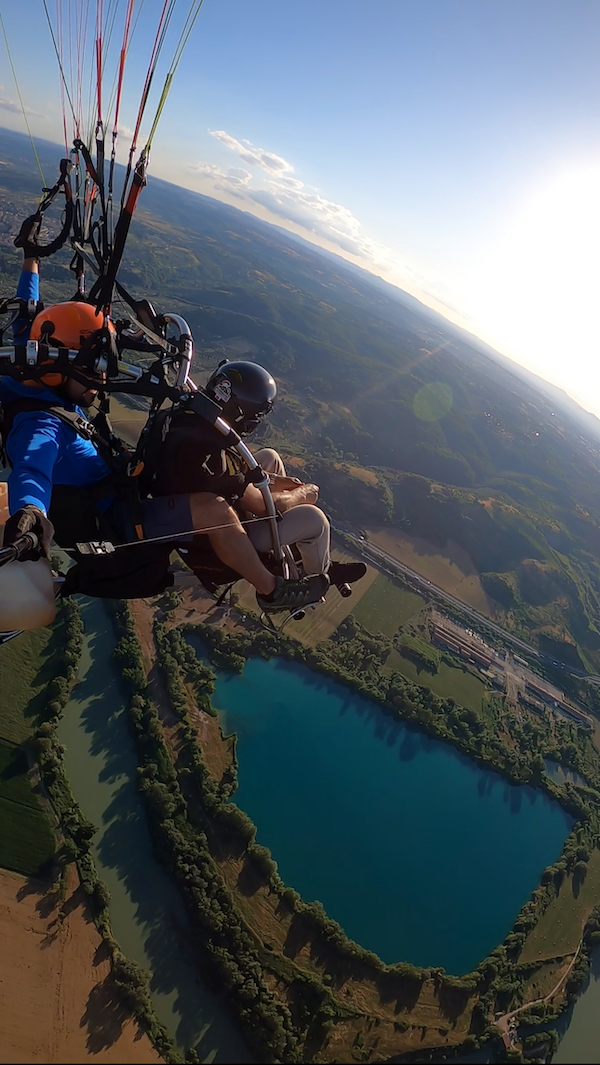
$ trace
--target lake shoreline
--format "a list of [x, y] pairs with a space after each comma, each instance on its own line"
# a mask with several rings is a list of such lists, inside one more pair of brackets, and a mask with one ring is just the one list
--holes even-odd
[[[277, 904], [277, 899], [279, 896], [279, 887], [275, 892], [275, 898], [272, 893], [273, 889], [269, 885], [271, 878], [268, 872], [264, 878], [259, 874], [257, 877], [257, 872], [259, 867], [254, 864], [258, 859], [253, 856], [250, 859], [250, 850], [253, 848], [248, 848], [248, 854], [245, 858], [231, 859], [227, 859], [220, 851], [219, 847], [215, 856], [219, 861], [221, 872], [229, 888], [236, 895], [237, 905], [241, 906], [246, 919], [252, 926], [255, 930], [261, 941], [266, 935], [265, 944], [269, 939], [270, 943], [268, 950], [275, 952], [274, 958], [278, 956], [279, 947], [276, 943], [276, 938], [277, 922], [273, 923], [269, 917], [267, 921], [268, 910], [277, 905], [280, 907], [280, 912], [287, 912], [290, 918], [293, 913], [295, 891], [291, 889], [286, 889], [290, 894], [292, 910], [287, 909], [287, 905], [281, 900]], [[423, 1048], [423, 1031], [418, 1037], [416, 1046], [413, 1040], [419, 1030], [419, 1026], [410, 1022], [414, 1019], [412, 1017], [405, 1022], [402, 1022], [402, 1032], [396, 1031], [393, 1039], [391, 1043], [386, 1039], [391, 1052], [397, 1053], [400, 1052], [400, 1047], [403, 1047], [402, 1053], [412, 1053], [417, 1050], [417, 1046]], [[433, 1050], [437, 1046], [440, 1050], [445, 1046], [449, 1048], [464, 1044], [464, 1052], [468, 1052], [470, 1036], [468, 1029], [462, 1031], [462, 1037], [456, 1043], [456, 1040], [459, 1035], [459, 1029], [455, 1029], [450, 1039], [450, 1033], [440, 1031], [444, 1028], [445, 1023], [440, 1016], [440, 1030], [432, 1040], [433, 1033], [428, 1031], [427, 1037], [424, 1044]], [[467, 996], [467, 1000], [471, 999], [471, 994], [467, 992], [467, 985], [464, 986], [464, 991], [459, 993], [458, 988], [463, 986], [464, 982], [451, 977], [445, 978], [444, 976], [444, 981], [455, 981], [457, 986], [456, 994]], [[434, 999], [437, 994], [434, 989], [434, 984], [431, 984], [428, 976], [422, 986], [422, 993], [428, 995], [433, 991]], [[390, 977], [395, 970], [411, 970], [412, 967], [404, 965], [388, 967], [384, 966], [379, 970], [383, 973], [389, 971]], [[255, 885], [247, 897], [243, 892], [240, 896], [240, 883]], [[227, 730], [224, 728], [222, 737], [219, 733], [219, 739], [218, 741], [222, 748], [224, 744], [229, 743], [231, 738], [226, 735]], [[176, 636], [176, 630], [171, 626], [176, 619], [175, 617], [172, 618], [166, 618], [168, 626], [166, 631]], [[200, 714], [199, 716], [194, 716], [194, 737], [197, 733], [197, 729], [200, 723], [199, 719], [205, 715]], [[370, 975], [367, 980], [367, 984], [360, 984], [361, 988], [371, 987], [370, 995], [375, 989], [371, 982], [372, 978]], [[232, 653], [239, 664], [238, 669], [243, 665], [244, 659], [236, 655], [232, 646]], [[347, 1060], [346, 1058], [339, 1056], [342, 1048], [338, 1046], [337, 1055], [333, 1060]], [[416, 725], [416, 729], [422, 733], [418, 722], [407, 722], [409, 727]], [[319, 980], [322, 979], [324, 972], [322, 968], [317, 968], [315, 975], [319, 974]], [[219, 831], [215, 827], [215, 831], [211, 831], [211, 836], [214, 835], [215, 843], [219, 836]], [[335, 923], [326, 919], [323, 927], [328, 926], [336, 927]], [[309, 958], [303, 951], [302, 956], [305, 960], [303, 964], [309, 963], [312, 968], [312, 963], [309, 962]], [[253, 910], [254, 906], [258, 907], [259, 915], [255, 920], [255, 914]], [[322, 953], [322, 947], [317, 948], [315, 943], [315, 948], [317, 951], [316, 958]], [[242, 638], [247, 634], [243, 633], [240, 634], [238, 629], [237, 635], [234, 631], [233, 635]], [[209, 631], [215, 636], [217, 631], [212, 625]], [[498, 952], [492, 952], [492, 954], [486, 963], [486, 966], [490, 960], [494, 960], [494, 955]], [[181, 618], [181, 611], [178, 611], [180, 619], [184, 623], [181, 632], [185, 626], [185, 618]], [[273, 649], [266, 655], [262, 651], [263, 657], [271, 657]], [[349, 992], [354, 986], [354, 979], [348, 986]], [[481, 1031], [481, 1035], [484, 1035], [485, 1029], [485, 1023]], [[379, 999], [380, 992], [376, 992], [376, 997], [375, 1001]], [[259, 847], [257, 851], [262, 852], [265, 848]], [[264, 634], [265, 640], [269, 640], [268, 634]], [[194, 715], [199, 715], [198, 711], [194, 709]], [[212, 719], [210, 723], [212, 729], [214, 723]], [[237, 645], [237, 638], [232, 642]], [[179, 734], [181, 734], [181, 725], [179, 728]], [[534, 892], [534, 897], [540, 893]], [[361, 996], [366, 992], [361, 991]], [[465, 1000], [462, 1005], [467, 1005]], [[476, 1044], [478, 1036], [475, 1036]], [[222, 667], [223, 663], [221, 660], [220, 664]], [[334, 679], [339, 679], [338, 675]], [[190, 708], [194, 704], [190, 703]], [[431, 987], [431, 992], [427, 989]], [[186, 724], [185, 729], [189, 728]], [[285, 921], [289, 920], [286, 916]], [[283, 942], [280, 947], [283, 948]], [[324, 974], [327, 975], [327, 969]], [[337, 986], [337, 983], [331, 986]], [[349, 999], [348, 1003], [353, 1000]], [[377, 963], [381, 966], [381, 962]], [[433, 1000], [431, 1004], [433, 1007]]]

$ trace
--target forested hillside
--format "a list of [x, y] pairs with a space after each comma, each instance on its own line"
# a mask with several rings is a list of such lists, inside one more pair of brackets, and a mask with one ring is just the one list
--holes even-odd
[[[572, 403], [560, 405], [556, 389], [538, 387], [411, 297], [247, 214], [151, 178], [133, 227], [121, 280], [137, 296], [147, 296], [158, 308], [179, 311], [189, 320], [197, 341], [197, 369], [213, 366], [222, 357], [252, 357], [270, 368], [280, 383], [280, 397], [267, 434], [320, 482], [329, 511], [363, 527], [399, 523], [443, 553], [449, 540], [459, 544], [469, 555], [505, 623], [568, 658], [600, 671], [600, 568], [597, 561], [600, 547], [600, 441], [583, 427], [595, 424], [589, 416], [574, 417]], [[4, 132], [0, 136], [0, 267], [3, 292], [14, 286], [19, 261], [11, 240], [39, 185], [26, 141]], [[66, 250], [43, 267], [45, 301], [73, 294]], [[60, 150], [43, 144], [41, 154], [48, 176], [56, 171]]]

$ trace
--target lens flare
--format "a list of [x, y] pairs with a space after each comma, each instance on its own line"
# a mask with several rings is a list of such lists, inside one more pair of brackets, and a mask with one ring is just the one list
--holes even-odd
[[413, 406], [414, 413], [420, 420], [430, 422], [438, 421], [449, 412], [453, 404], [453, 396], [451, 387], [446, 383], [438, 381], [423, 386], [417, 393], [414, 399]]

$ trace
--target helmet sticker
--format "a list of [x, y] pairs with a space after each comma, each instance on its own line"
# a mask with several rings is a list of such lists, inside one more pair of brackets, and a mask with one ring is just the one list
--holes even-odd
[[222, 378], [214, 387], [214, 397], [220, 402], [224, 404], [228, 402], [231, 397], [232, 391], [232, 386], [230, 381], [226, 378]]

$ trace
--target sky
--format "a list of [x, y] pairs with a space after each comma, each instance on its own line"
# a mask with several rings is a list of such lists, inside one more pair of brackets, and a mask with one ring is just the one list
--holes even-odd
[[[596, 325], [600, 270], [600, 3], [596, 0], [369, 0], [205, 0], [180, 64], [153, 145], [150, 173], [233, 205], [286, 228], [405, 289], [518, 362], [561, 387], [586, 408], [600, 415], [600, 341]], [[0, 0], [0, 10], [33, 136], [63, 139], [58, 68], [41, 0], [27, 0], [27, 34], [23, 34], [23, 0]], [[141, 11], [128, 55], [118, 142], [125, 157], [163, 0], [136, 0], [133, 18]], [[62, 35], [56, 0], [46, 0], [57, 38], [63, 40], [63, 66], [76, 98], [77, 47], [90, 0], [60, 0]], [[3, 39], [0, 34], [0, 126], [26, 130]], [[179, 0], [163, 54], [169, 60], [191, 0]], [[108, 100], [120, 39], [115, 32], [107, 52], [104, 100]], [[115, 27], [122, 27], [126, 0], [103, 0], [106, 14], [116, 9]], [[84, 87], [93, 51], [93, 10], [89, 19]], [[166, 66], [158, 70], [148, 112], [152, 118]]]

